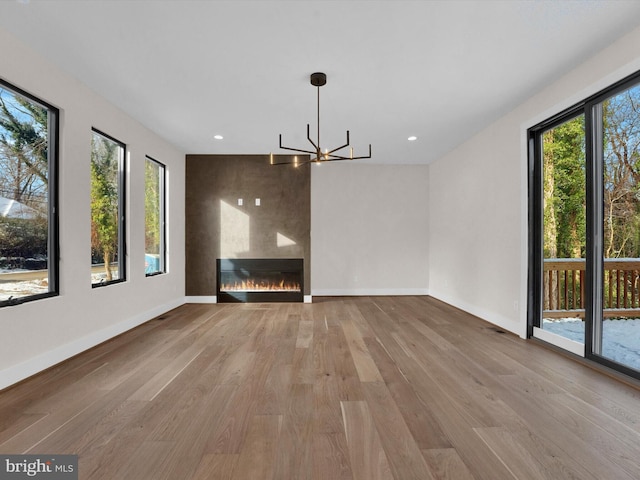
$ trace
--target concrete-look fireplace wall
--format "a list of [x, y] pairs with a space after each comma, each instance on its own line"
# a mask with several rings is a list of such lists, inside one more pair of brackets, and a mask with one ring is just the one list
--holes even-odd
[[186, 155], [186, 200], [185, 204], [186, 236], [186, 296], [216, 296], [216, 258], [302, 258], [304, 262], [304, 295], [310, 295], [310, 169], [308, 165], [296, 168], [292, 165], [270, 165], [269, 155]]

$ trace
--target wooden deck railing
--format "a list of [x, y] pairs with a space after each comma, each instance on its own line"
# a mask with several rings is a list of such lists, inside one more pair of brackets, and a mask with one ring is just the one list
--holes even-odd
[[[544, 259], [543, 277], [544, 285], [543, 314], [544, 318], [584, 317], [585, 307], [585, 267], [586, 263], [584, 259]], [[640, 316], [640, 259], [628, 259], [604, 259], [604, 288], [603, 295], [604, 317]]]

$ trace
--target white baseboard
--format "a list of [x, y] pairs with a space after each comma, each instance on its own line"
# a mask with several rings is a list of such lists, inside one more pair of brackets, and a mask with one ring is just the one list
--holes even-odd
[[184, 304], [183, 298], [181, 298], [142, 313], [104, 329], [92, 333], [86, 336], [43, 353], [26, 361], [0, 371], [0, 390], [4, 389], [29, 377], [47, 369], [82, 352], [87, 350], [138, 326], [166, 312]]
[[383, 289], [368, 289], [365, 288], [361, 289], [312, 289], [312, 296], [423, 296], [429, 294], [429, 290], [424, 288]]
[[478, 317], [503, 329], [513, 333], [524, 339], [527, 339], [526, 324], [527, 323], [521, 324], [513, 319], [505, 317], [496, 313], [477, 306], [461, 301], [458, 299], [449, 297], [439, 292], [430, 291], [432, 297], [473, 315]]
[[304, 295], [304, 303], [312, 303], [312, 295]]
[[199, 303], [204, 304], [213, 303], [217, 303], [217, 296], [213, 295], [215, 296], [189, 296], [185, 297], [185, 303]]

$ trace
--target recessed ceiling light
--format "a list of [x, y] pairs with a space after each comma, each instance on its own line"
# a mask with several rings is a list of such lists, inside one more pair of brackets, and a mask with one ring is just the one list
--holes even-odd
[[214, 139], [218, 140], [222, 140], [224, 138], [223, 136], [218, 134], [219, 135], [215, 135], [214, 138]]
[[417, 140], [417, 137], [415, 136], [410, 136], [409, 138], [408, 136], [408, 141], [413, 141]]

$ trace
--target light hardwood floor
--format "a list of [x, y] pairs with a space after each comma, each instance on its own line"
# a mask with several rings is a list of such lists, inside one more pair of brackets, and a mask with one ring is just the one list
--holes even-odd
[[314, 304], [186, 305], [0, 393], [0, 453], [78, 453], [80, 479], [260, 480], [500, 479], [531, 479], [630, 480], [640, 478], [640, 391], [541, 346], [500, 331], [492, 325], [428, 297], [357, 297], [349, 298], [314, 298]]

